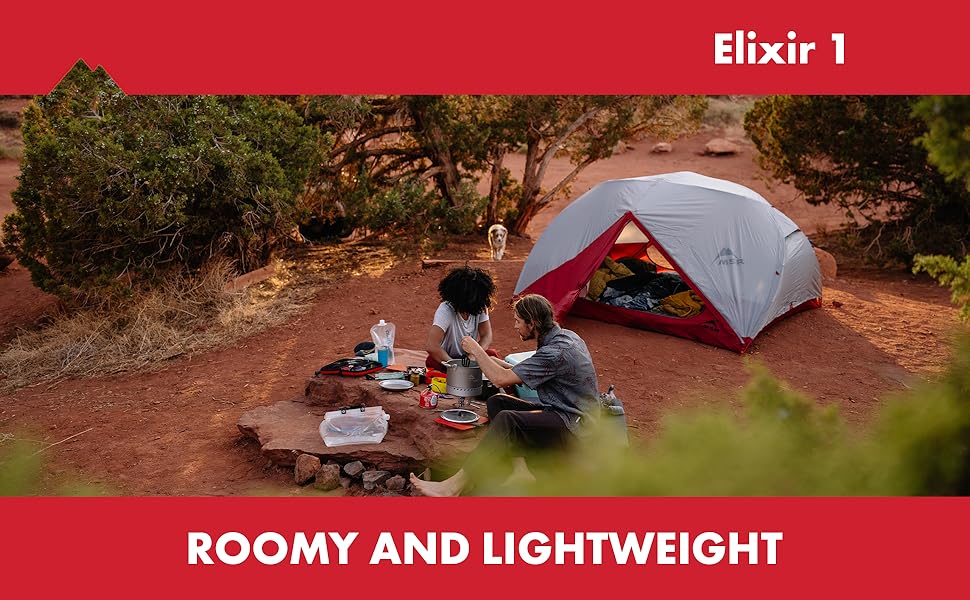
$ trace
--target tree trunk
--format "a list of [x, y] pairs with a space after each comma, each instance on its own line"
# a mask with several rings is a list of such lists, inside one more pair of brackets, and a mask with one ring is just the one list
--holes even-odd
[[432, 103], [436, 102], [437, 98], [417, 97], [412, 97], [409, 107], [416, 126], [416, 135], [421, 143], [426, 149], [435, 171], [434, 180], [439, 191], [450, 206], [456, 207], [458, 203], [457, 193], [459, 185], [460, 176], [448, 142], [439, 124], [435, 120], [431, 111], [425, 109]]
[[497, 214], [499, 195], [501, 191], [502, 167], [505, 154], [503, 150], [496, 150], [492, 157], [492, 164], [490, 186], [485, 225], [490, 226], [497, 222]]

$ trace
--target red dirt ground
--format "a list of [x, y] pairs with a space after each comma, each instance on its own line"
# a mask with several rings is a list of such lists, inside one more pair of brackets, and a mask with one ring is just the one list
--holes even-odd
[[[0, 431], [49, 444], [86, 432], [47, 450], [42, 492], [54, 491], [67, 482], [93, 483], [108, 493], [143, 495], [227, 495], [265, 491], [276, 494], [303, 493], [292, 484], [292, 473], [267, 465], [254, 442], [243, 440], [234, 425], [243, 411], [300, 394], [306, 377], [320, 365], [346, 355], [356, 342], [369, 338], [369, 327], [381, 317], [397, 324], [399, 347], [420, 348], [437, 303], [435, 288], [444, 268], [423, 269], [415, 258], [378, 273], [360, 274], [323, 290], [306, 313], [281, 326], [243, 340], [234, 347], [179, 360], [154, 373], [64, 382], [52, 387], [40, 385], [0, 397]], [[939, 372], [948, 355], [946, 336], [957, 320], [947, 292], [928, 279], [903, 273], [844, 269], [824, 290], [824, 307], [780, 322], [759, 336], [750, 354], [789, 384], [824, 404], [836, 403], [848, 421], [862, 424], [885, 395]], [[663, 411], [695, 402], [736, 402], [734, 394], [746, 382], [745, 357], [687, 340], [571, 317], [564, 323], [588, 341], [603, 388], [613, 382], [626, 404], [632, 433], [646, 440], [660, 429]], [[739, 156], [716, 158], [696, 154], [711, 135], [698, 135], [675, 143], [673, 154], [651, 154], [646, 142], [587, 169], [572, 187], [572, 199], [602, 179], [689, 169], [742, 183], [761, 192], [810, 234], [837, 226], [841, 217], [832, 209], [807, 206], [789, 186], [768, 185], [749, 144]], [[24, 269], [17, 267], [0, 277], [0, 343], [51, 306], [49, 298], [32, 287]], [[502, 303], [492, 314], [497, 348], [503, 353], [530, 349], [512, 333], [510, 311], [504, 306], [533, 241], [513, 237], [506, 260], [492, 265]], [[15, 161], [0, 161], [0, 215], [11, 210], [9, 195], [17, 169]], [[437, 255], [441, 258], [488, 258], [484, 242], [454, 244]], [[535, 237], [568, 201], [563, 200], [539, 214], [529, 231]], [[553, 163], [549, 180], [568, 169], [565, 162]], [[519, 157], [513, 157], [512, 168], [521, 168]]]

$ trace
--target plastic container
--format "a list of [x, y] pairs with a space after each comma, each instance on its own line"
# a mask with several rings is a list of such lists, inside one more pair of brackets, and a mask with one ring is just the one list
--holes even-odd
[[362, 407], [326, 412], [324, 418], [319, 427], [320, 434], [326, 446], [331, 447], [359, 444], [373, 444], [380, 443], [387, 433], [390, 416], [380, 406], [363, 408]]
[[[537, 400], [538, 398], [537, 392], [524, 384], [517, 384], [515, 387], [517, 397], [527, 400]], [[518, 353], [511, 354], [505, 357], [505, 361], [513, 366], [534, 355], [536, 351], [527, 351]]]
[[377, 350], [377, 360], [385, 367], [394, 363], [394, 341], [396, 328], [394, 324], [381, 319], [377, 324], [371, 327], [371, 336]]

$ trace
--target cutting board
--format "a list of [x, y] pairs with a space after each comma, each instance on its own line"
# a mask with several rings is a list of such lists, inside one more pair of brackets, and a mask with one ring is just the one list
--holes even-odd
[[464, 431], [475, 429], [480, 425], [487, 423], [489, 420], [487, 416], [481, 416], [475, 424], [471, 423], [467, 424], [456, 423], [446, 420], [441, 417], [436, 418], [435, 421], [440, 424], [457, 430]]

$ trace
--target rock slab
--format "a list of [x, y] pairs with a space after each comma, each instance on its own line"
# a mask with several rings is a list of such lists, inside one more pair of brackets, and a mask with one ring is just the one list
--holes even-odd
[[[421, 472], [428, 464], [457, 465], [476, 445], [485, 428], [468, 431], [458, 431], [435, 423], [439, 413], [418, 407], [419, 386], [406, 392], [388, 392], [379, 387], [377, 381], [337, 376], [322, 376], [307, 380], [304, 396], [252, 409], [241, 416], [236, 426], [242, 433], [257, 440], [264, 455], [277, 465], [293, 466], [301, 454], [311, 455], [323, 460], [344, 464], [359, 461], [376, 469], [394, 473]], [[326, 411], [359, 404], [367, 406], [382, 406], [391, 417], [387, 434], [381, 443], [326, 447], [318, 430]], [[454, 401], [442, 400], [439, 408], [449, 408]]]

